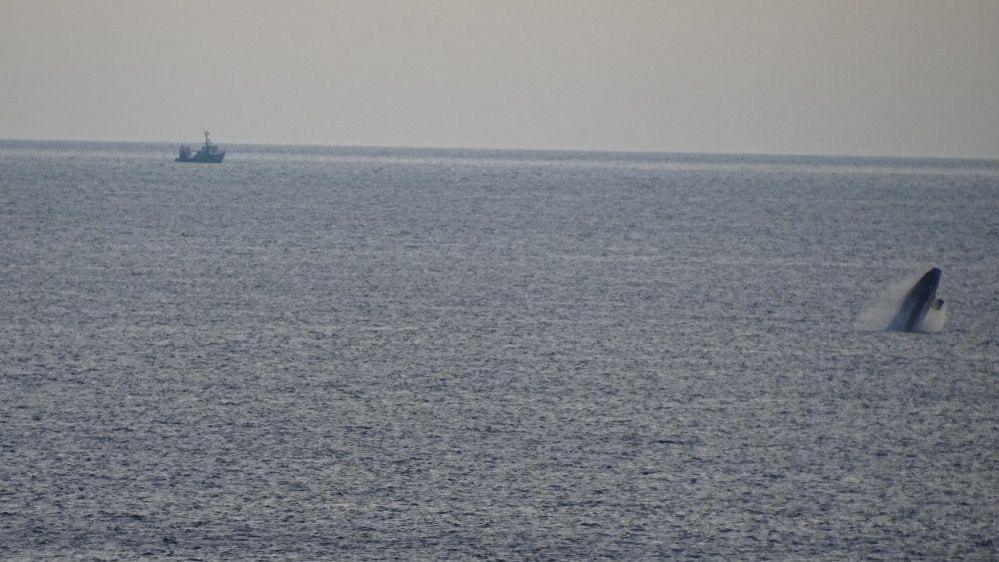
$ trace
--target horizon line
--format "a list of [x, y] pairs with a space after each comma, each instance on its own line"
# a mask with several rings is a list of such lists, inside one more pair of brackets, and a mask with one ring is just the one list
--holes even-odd
[[[482, 146], [446, 146], [424, 145], [292, 143], [283, 142], [233, 141], [226, 141], [230, 145], [258, 146], [332, 148], [389, 149], [424, 150], [534, 152], [553, 152], [591, 154], [604, 153], [664, 155], [719, 156], [748, 157], [806, 157], [840, 159], [888, 159], [911, 160], [999, 161], [999, 156], [955, 156], [919, 155], [803, 152], [799, 153], [711, 151], [627, 149], [617, 148], [557, 148]], [[156, 140], [114, 140], [55, 138], [16, 138], [0, 137], [0, 142], [69, 143], [134, 144], [154, 144], [173, 145], [178, 141]]]

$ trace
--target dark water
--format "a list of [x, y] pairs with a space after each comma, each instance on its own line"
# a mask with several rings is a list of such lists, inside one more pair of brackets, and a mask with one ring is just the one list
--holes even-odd
[[[527, 558], [995, 558], [999, 496], [999, 164], [992, 162], [228, 146], [229, 159], [221, 166], [177, 165], [170, 146], [5, 142], [0, 153], [0, 558], [358, 559]], [[885, 333], [859, 321], [890, 285], [939, 265], [950, 313], [944, 330], [934, 334]]]

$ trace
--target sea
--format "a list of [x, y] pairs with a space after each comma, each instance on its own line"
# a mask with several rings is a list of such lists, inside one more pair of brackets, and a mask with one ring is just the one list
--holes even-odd
[[[390, 560], [997, 559], [999, 539], [999, 161], [838, 157], [229, 145], [222, 165], [177, 164], [173, 144], [0, 141], [0, 560]], [[922, 333], [885, 332], [893, 308], [914, 280], [932, 266], [941, 267], [946, 316]]]

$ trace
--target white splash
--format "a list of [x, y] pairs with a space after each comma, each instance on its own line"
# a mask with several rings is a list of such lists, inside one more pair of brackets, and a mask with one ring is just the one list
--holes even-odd
[[943, 330], [947, 319], [947, 306], [945, 302], [944, 304], [939, 310], [931, 308], [925, 316], [919, 328], [919, 331], [929, 333], [936, 333]]

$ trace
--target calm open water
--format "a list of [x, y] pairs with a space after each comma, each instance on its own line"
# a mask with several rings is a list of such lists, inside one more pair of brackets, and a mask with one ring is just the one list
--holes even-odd
[[[999, 162], [971, 161], [235, 146], [222, 166], [174, 164], [174, 146], [2, 141], [0, 145], [0, 558], [356, 559], [939, 558], [996, 558], [999, 542]], [[932, 334], [885, 333], [859, 321], [891, 286], [940, 265], [949, 315], [944, 331]]]

